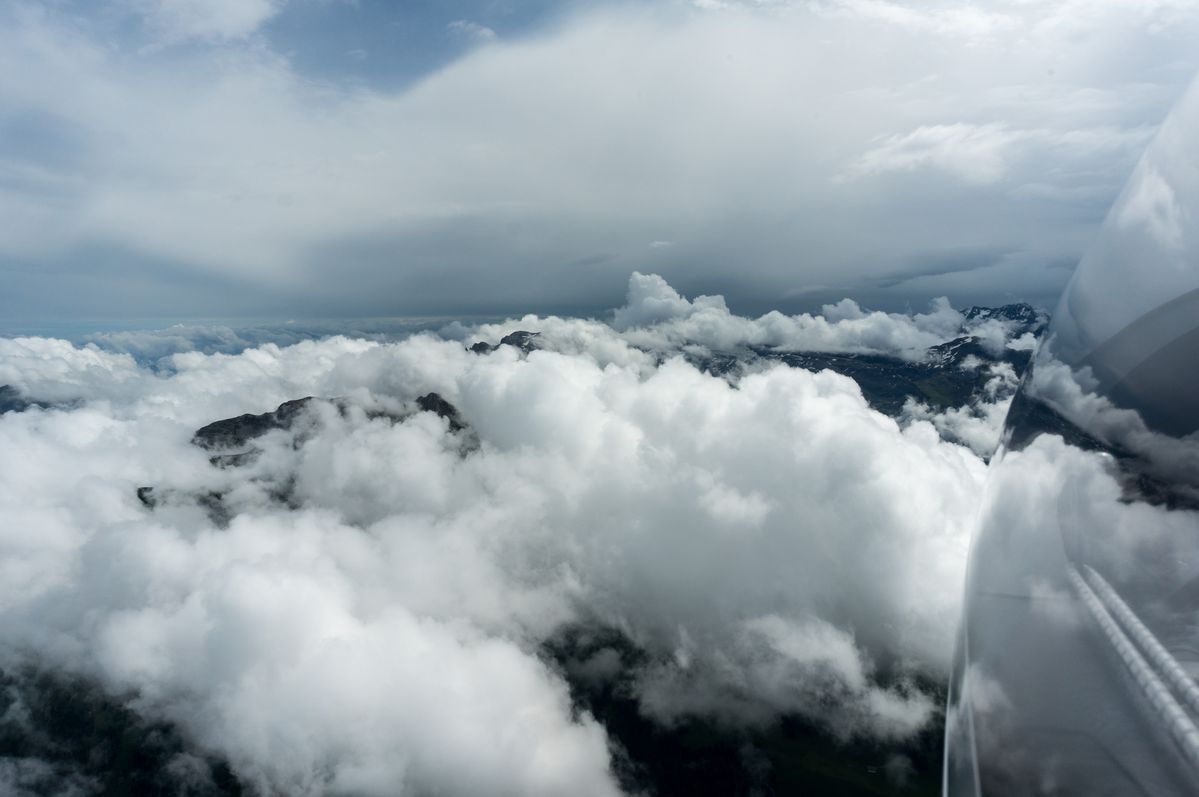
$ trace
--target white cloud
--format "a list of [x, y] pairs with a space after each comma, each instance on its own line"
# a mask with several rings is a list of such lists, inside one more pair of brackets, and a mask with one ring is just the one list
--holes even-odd
[[496, 40], [497, 34], [493, 29], [475, 22], [467, 20], [454, 20], [447, 25], [447, 30], [454, 35], [472, 42], [490, 42]]
[[1048, 155], [1060, 160], [1084, 153], [1110, 156], [1123, 150], [1138, 149], [1146, 142], [1149, 130], [1143, 129], [1124, 130], [1101, 128], [1055, 132], [1044, 129], [1013, 129], [1001, 124], [957, 124], [922, 126], [905, 134], [889, 136], [866, 152], [847, 169], [843, 179], [867, 177], [895, 172], [912, 172], [922, 169], [940, 170], [971, 186], [986, 186], [1008, 179], [1016, 173], [1027, 180], [1027, 160]]
[[84, 397], [103, 398], [126, 382], [138, 380], [143, 377], [131, 356], [104, 351], [93, 345], [76, 347], [64, 341], [35, 338], [0, 338], [0, 384], [8, 384], [52, 402], [69, 401]]
[[933, 424], [943, 438], [963, 444], [982, 457], [990, 457], [998, 446], [1012, 398], [1018, 385], [1018, 379], [1011, 365], [1007, 363], [997, 363], [989, 366], [990, 376], [984, 388], [984, 394], [973, 403], [936, 412], [926, 405], [909, 398], [904, 407], [902, 417], [904, 422], [927, 421]]
[[849, 176], [868, 176], [897, 171], [905, 172], [928, 167], [944, 170], [968, 183], [983, 185], [996, 182], [1007, 174], [1009, 151], [1028, 137], [1027, 132], [1010, 130], [999, 124], [974, 125], [960, 123], [951, 125], [923, 126], [903, 136], [891, 136], [864, 154], [850, 167]]
[[[650, 673], [642, 683], [642, 703], [649, 714], [664, 722], [676, 721], [680, 715], [709, 713], [751, 723], [771, 719], [778, 711], [823, 717], [827, 727], [844, 740], [864, 733], [879, 739], [907, 738], [926, 724], [935, 711], [931, 699], [917, 690], [885, 689], [874, 684], [870, 664], [850, 633], [817, 618], [787, 618], [769, 614], [744, 620], [739, 630], [735, 645], [717, 655], [694, 660], [695, 651]], [[827, 705], [837, 705], [837, 711], [827, 712]]]
[[188, 39], [227, 40], [243, 39], [254, 33], [281, 10], [287, 0], [130, 0], [131, 7], [144, 16], [147, 27], [168, 41], [180, 41]]
[[[884, 353], [912, 359], [924, 358], [928, 348], [957, 336], [965, 318], [943, 298], [934, 301], [930, 313], [913, 315], [867, 312], [850, 299], [825, 307], [823, 315], [802, 314], [791, 317], [775, 311], [753, 320], [731, 313], [722, 296], [700, 296], [691, 301], [683, 297], [659, 275], [634, 273], [630, 278], [625, 304], [614, 312], [613, 325], [631, 345], [661, 352], [691, 345], [725, 352], [755, 345], [779, 350]], [[531, 319], [521, 319], [535, 326], [542, 327]]]
[[[751, 723], [798, 711], [843, 736], [904, 737], [931, 717], [931, 699], [904, 683], [906, 675], [946, 673], [965, 562], [966, 534], [985, 471], [981, 460], [918, 420], [903, 426], [869, 409], [852, 379], [779, 366], [744, 375], [733, 385], [671, 357], [660, 364], [599, 322], [544, 319], [547, 351], [472, 354], [460, 343], [421, 334], [391, 345], [339, 337], [225, 354], [176, 353], [158, 373], [138, 368], [129, 356], [37, 338], [3, 342], [0, 375], [32, 396], [84, 399], [80, 406], [0, 415], [0, 510], [9, 521], [0, 534], [0, 663], [7, 667], [32, 653], [42, 663], [97, 678], [113, 694], [135, 694], [138, 712], [177, 723], [203, 750], [223, 754], [248, 782], [291, 793], [392, 793], [400, 782], [418, 791], [615, 794], [604, 730], [586, 715], [573, 718], [562, 677], [540, 662], [537, 648], [570, 623], [598, 623], [623, 629], [651, 657], [637, 684], [644, 711], [665, 721], [695, 712]], [[281, 431], [261, 438], [262, 455], [237, 471], [214, 468], [188, 438], [201, 424], [308, 395], [345, 397], [349, 410], [319, 405], [303, 439]], [[433, 389], [455, 403], [472, 429], [464, 438], [428, 412], [394, 425], [365, 411], [412, 412], [412, 399]], [[651, 278], [638, 277], [633, 298], [667, 298], [667, 328], [701, 309]], [[218, 492], [234, 519], [222, 529], [190, 495]], [[140, 485], [155, 486], [159, 504], [150, 512], [135, 495]], [[856, 310], [821, 330], [859, 323], [875, 315]]]
[[615, 312], [614, 324], [617, 329], [649, 325], [688, 315], [692, 309], [692, 305], [658, 275], [644, 275], [635, 272], [630, 278], [626, 305]]
[[986, 9], [971, 3], [963, 3], [946, 6], [931, 6], [920, 4], [903, 4], [881, 0], [834, 0], [826, 3], [816, 3], [815, 7], [821, 12], [829, 14], [841, 14], [921, 32], [928, 32], [947, 37], [974, 39], [993, 37], [1010, 32], [1020, 26], [1022, 19], [1009, 8], [999, 12]]

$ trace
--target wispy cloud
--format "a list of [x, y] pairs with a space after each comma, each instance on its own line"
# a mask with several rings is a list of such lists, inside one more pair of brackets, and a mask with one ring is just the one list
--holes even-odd
[[1082, 154], [1112, 155], [1123, 149], [1136, 150], [1147, 141], [1152, 130], [1141, 124], [1128, 129], [1097, 128], [1056, 131], [1041, 129], [1014, 129], [1000, 123], [980, 124], [956, 123], [954, 124], [922, 126], [905, 134], [889, 136], [868, 150], [847, 169], [844, 177], [849, 178], [928, 169], [945, 172], [969, 184], [983, 186], [999, 182], [1018, 170], [1022, 177], [1029, 177], [1029, 171], [1020, 168], [1022, 158], [1054, 152], [1064, 161]]
[[222, 41], [243, 39], [254, 33], [265, 23], [281, 11], [287, 0], [125, 0], [129, 8], [143, 16], [147, 28], [168, 42], [196, 39]]
[[497, 35], [493, 29], [469, 20], [455, 20], [447, 25], [447, 30], [454, 35], [463, 39], [474, 42], [489, 42], [497, 39]]

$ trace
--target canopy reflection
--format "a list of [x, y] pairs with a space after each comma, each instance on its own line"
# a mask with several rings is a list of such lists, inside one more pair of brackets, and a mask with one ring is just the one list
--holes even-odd
[[1094, 247], [1081, 261], [1012, 405], [1003, 442], [992, 463], [985, 502], [975, 536], [947, 718], [945, 789], [948, 795], [1178, 795], [1199, 793], [1199, 495], [1199, 153], [1199, 82], [1195, 83], [1165, 123], [1110, 213]]

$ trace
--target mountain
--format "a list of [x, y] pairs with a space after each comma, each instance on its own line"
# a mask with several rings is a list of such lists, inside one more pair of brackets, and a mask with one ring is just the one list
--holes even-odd
[[0, 415], [9, 412], [20, 412], [32, 406], [40, 406], [35, 402], [29, 401], [22, 397], [19, 391], [15, 388], [9, 385], [0, 385]]
[[751, 358], [776, 361], [815, 372], [829, 370], [848, 376], [857, 382], [866, 400], [874, 409], [893, 417], [898, 416], [909, 399], [921, 402], [938, 411], [966, 405], [981, 395], [991, 376], [989, 367], [1004, 362], [1012, 367], [1017, 378], [1023, 375], [1031, 356], [1031, 349], [1005, 347], [997, 351], [977, 334], [986, 321], [1001, 324], [1008, 340], [1016, 340], [1027, 334], [1039, 335], [1048, 324], [1048, 316], [1030, 305], [1020, 303], [994, 308], [973, 307], [963, 313], [965, 319], [956, 338], [930, 348], [914, 359], [877, 354], [818, 352], [790, 352], [755, 347], [746, 355], [724, 353], [689, 358], [698, 367], [717, 375], [728, 374]]
[[496, 346], [483, 341], [479, 341], [469, 347], [470, 351], [479, 354], [486, 354], [497, 349], [503, 345], [510, 345], [526, 353], [541, 348], [539, 340], [540, 333], [518, 330], [503, 337]]
[[996, 320], [1004, 322], [1012, 322], [1023, 327], [1023, 331], [1040, 334], [1049, 323], [1049, 314], [1026, 303], [1014, 303], [993, 308], [989, 307], [973, 306], [968, 310], [962, 311], [965, 318], [964, 328], [975, 325], [979, 322], [990, 320]]

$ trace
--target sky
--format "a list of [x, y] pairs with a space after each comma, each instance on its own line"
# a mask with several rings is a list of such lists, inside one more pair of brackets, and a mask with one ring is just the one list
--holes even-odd
[[[74, 678], [147, 721], [178, 729], [186, 749], [168, 765], [182, 785], [213, 785], [212, 757], [262, 794], [615, 795], [632, 791], [617, 731], [571, 701], [576, 684], [627, 689], [640, 714], [665, 729], [693, 719], [741, 732], [796, 717], [834, 738], [885, 750], [938, 727], [978, 508], [1045, 541], [1066, 487], [1087, 498], [1082, 526], [1185, 568], [1193, 528], [1126, 500], [1105, 456], [1044, 437], [1005, 458], [1018, 478], [997, 493], [986, 476], [1034, 337], [1013, 321], [962, 314], [960, 307], [1025, 299], [1049, 309], [1091, 239], [1108, 237], [1090, 272], [1127, 267], [1139, 234], [1180, 252], [1190, 183], [1144, 160], [1103, 233], [1098, 228], [1156, 128], [1199, 69], [1199, 0], [1003, 0], [989, 4], [871, 0], [376, 3], [333, 0], [124, 0], [112, 3], [0, 1], [0, 569], [0, 675], [36, 689], [37, 672]], [[969, 370], [982, 386], [958, 407], [909, 400], [886, 416], [850, 377], [751, 355], [762, 350], [880, 355], [902, 364]], [[1130, 452], [1160, 441], [1070, 372], [1037, 366], [1050, 408], [1064, 418], [1096, 418]], [[91, 778], [33, 750], [0, 757], [0, 793], [89, 793]], [[193, 442], [198, 427], [315, 396], [295, 420], [223, 458]], [[550, 664], [545, 652], [575, 631], [611, 630], [627, 642]], [[10, 680], [0, 736], [37, 740], [40, 732]], [[1139, 271], [1113, 295], [1127, 314], [1159, 295]], [[469, 348], [518, 330], [538, 333], [534, 350]], [[1031, 586], [1030, 610], [1062, 613], [1058, 594]], [[461, 425], [422, 408], [431, 391], [453, 404]], [[958, 362], [940, 357], [965, 335], [978, 352]], [[1167, 127], [1162, 151], [1185, 157], [1190, 143]], [[696, 365], [734, 352], [718, 375]]]
[[270, 319], [540, 313], [593, 314], [619, 304], [631, 272], [660, 274], [685, 295], [722, 294], [736, 312], [803, 311], [846, 297], [883, 309], [923, 308], [943, 294], [957, 307], [1026, 299], [1049, 309], [1152, 133], [1199, 67], [1199, 3], [1189, 0], [1002, 0], [987, 4], [874, 0], [664, 0], [640, 3], [381, 2], [326, 0], [129, 0], [109, 3], [1, 1], [0, 22], [0, 318], [10, 332], [80, 322], [111, 329], [140, 320], [233, 317]]

